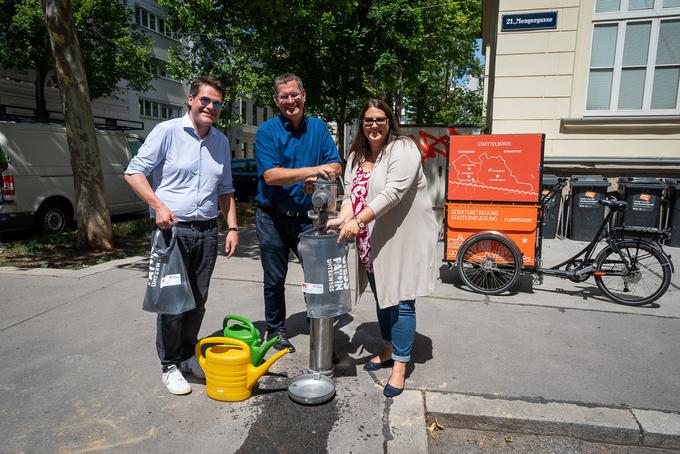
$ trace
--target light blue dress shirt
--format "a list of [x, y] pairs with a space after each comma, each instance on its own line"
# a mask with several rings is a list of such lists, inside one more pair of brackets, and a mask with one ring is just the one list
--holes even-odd
[[[193, 126], [188, 113], [181, 118], [173, 119], [160, 123], [151, 131], [137, 154], [130, 162], [124, 173], [128, 175], [135, 174], [153, 175], [153, 189], [155, 193], [176, 216], [179, 221], [209, 220], [217, 217], [219, 209], [218, 202], [218, 195], [233, 193], [231, 166], [231, 156], [228, 139], [213, 126], [202, 140]], [[156, 215], [150, 210], [151, 218]]]

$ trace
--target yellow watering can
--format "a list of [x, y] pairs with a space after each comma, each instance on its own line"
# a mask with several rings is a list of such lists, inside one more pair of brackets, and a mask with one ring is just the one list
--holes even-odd
[[[208, 396], [214, 399], [222, 401], [241, 401], [250, 397], [254, 384], [269, 368], [272, 364], [284, 355], [291, 351], [287, 349], [279, 351], [257, 368], [251, 364], [251, 351], [247, 344], [237, 339], [222, 337], [209, 337], [200, 340], [196, 346], [195, 355], [206, 376], [206, 391]], [[207, 348], [204, 356], [201, 349], [204, 344], [216, 344]]]

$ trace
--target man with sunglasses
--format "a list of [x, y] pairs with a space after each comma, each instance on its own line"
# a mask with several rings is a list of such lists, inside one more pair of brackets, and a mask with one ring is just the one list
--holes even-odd
[[[125, 178], [140, 198], [148, 203], [155, 229], [162, 228], [167, 241], [174, 225], [176, 232], [177, 244], [182, 255], [197, 308], [177, 315], [159, 314], [157, 320], [156, 345], [162, 368], [162, 380], [171, 394], [187, 394], [192, 390], [181, 371], [190, 372], [198, 378], [204, 378], [203, 371], [193, 355], [198, 333], [203, 319], [210, 281], [216, 263], [218, 236], [218, 210], [222, 212], [228, 226], [225, 247], [227, 257], [233, 256], [238, 244], [238, 230], [231, 171], [231, 157], [228, 139], [212, 124], [219, 119], [225, 90], [219, 80], [206, 76], [192, 82], [187, 100], [188, 112], [182, 117], [160, 123], [152, 130], [125, 172]], [[148, 183], [146, 176], [153, 174], [153, 187]]]
[[303, 112], [306, 96], [301, 79], [294, 74], [283, 74], [275, 79], [273, 84], [274, 92], [273, 99], [281, 114], [262, 124], [256, 134], [256, 156], [259, 182], [257, 196], [256, 227], [264, 276], [265, 319], [269, 338], [279, 335], [282, 339], [274, 345], [275, 349], [295, 349], [287, 338], [285, 325], [286, 313], [284, 286], [288, 268], [289, 251], [297, 254], [298, 235], [312, 226], [307, 214], [311, 207], [311, 195], [316, 177], [332, 180], [341, 173], [341, 160], [326, 123], [319, 119], [305, 116]]

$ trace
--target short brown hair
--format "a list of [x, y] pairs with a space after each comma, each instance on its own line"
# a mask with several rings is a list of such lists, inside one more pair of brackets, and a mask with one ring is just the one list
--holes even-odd
[[206, 85], [211, 87], [220, 92], [220, 93], [224, 101], [225, 90], [223, 85], [220, 80], [214, 77], [210, 76], [203, 76], [199, 78], [192, 81], [190, 87], [189, 94], [194, 97], [198, 94], [201, 86]]

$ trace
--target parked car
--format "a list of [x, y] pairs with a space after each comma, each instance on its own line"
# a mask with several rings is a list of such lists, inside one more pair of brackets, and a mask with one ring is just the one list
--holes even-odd
[[232, 176], [236, 200], [247, 201], [254, 199], [257, 193], [258, 181], [256, 161], [255, 159], [235, 159], [231, 161]]
[[[0, 121], [0, 143], [9, 161], [9, 167], [2, 175], [2, 196], [0, 200], [0, 231], [22, 229], [35, 227], [43, 233], [60, 233], [75, 222], [75, 196], [74, 181], [65, 129], [63, 125], [50, 123], [32, 122]], [[141, 145], [142, 139], [138, 136], [121, 131], [97, 130], [96, 134], [100, 155], [106, 195], [111, 215], [142, 213], [148, 211], [148, 206], [138, 198], [123, 178], [124, 170]]]

